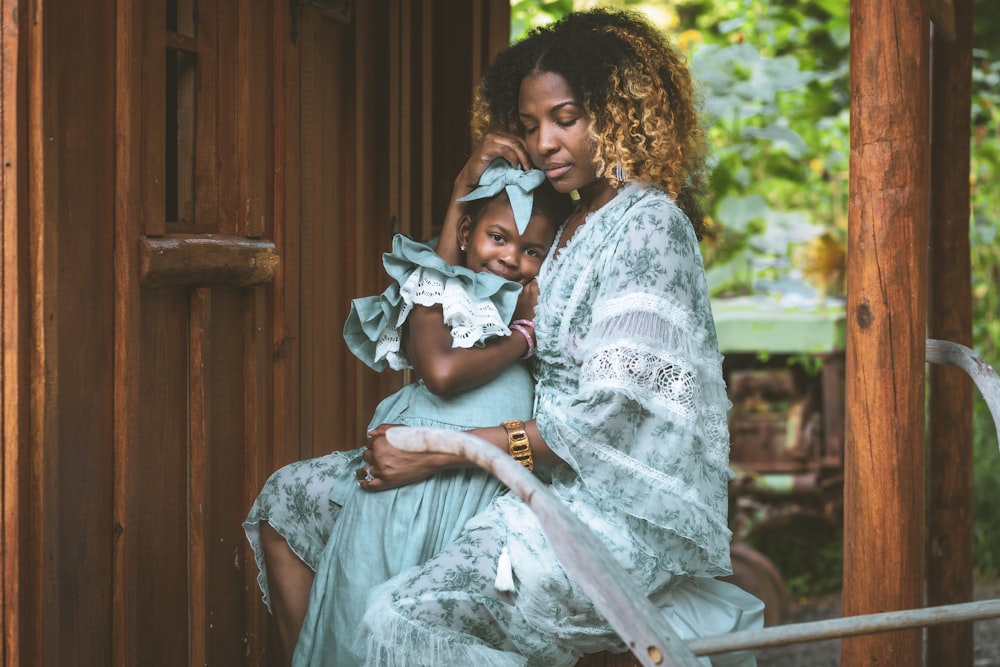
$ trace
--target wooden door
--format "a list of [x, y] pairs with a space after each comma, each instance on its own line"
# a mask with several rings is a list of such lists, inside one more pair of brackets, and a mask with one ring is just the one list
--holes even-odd
[[239, 664], [244, 661], [259, 613], [245, 596], [251, 582], [240, 525], [265, 446], [273, 438], [273, 355], [275, 294], [271, 287], [280, 262], [276, 223], [275, 58], [279, 21], [288, 26], [288, 7], [282, 3], [170, 0], [118, 3], [116, 200], [114, 504], [113, 655], [114, 664]]
[[433, 234], [464, 156], [467, 112], [478, 68], [507, 41], [508, 11], [506, 1], [259, 2], [255, 0], [0, 0], [2, 203], [2, 545], [3, 665], [222, 665], [275, 664], [270, 625], [256, 588], [255, 570], [239, 524], [267, 475], [285, 462], [360, 443], [374, 404], [402, 381], [363, 369], [347, 352], [340, 335], [350, 299], [385, 287], [380, 260], [395, 230], [423, 237]]

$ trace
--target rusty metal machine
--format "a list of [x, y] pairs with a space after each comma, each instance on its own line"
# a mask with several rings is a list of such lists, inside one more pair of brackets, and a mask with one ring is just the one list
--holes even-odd
[[729, 396], [733, 406], [730, 414], [731, 462], [735, 475], [730, 487], [730, 525], [734, 532], [732, 580], [764, 600], [768, 607], [768, 624], [779, 623], [787, 611], [788, 597], [783, 575], [763, 550], [750, 545], [764, 533], [784, 528], [790, 530], [809, 524], [839, 535], [842, 526], [844, 415], [844, 311], [836, 304], [809, 309], [790, 307], [770, 298], [749, 297], [714, 301], [713, 305]]

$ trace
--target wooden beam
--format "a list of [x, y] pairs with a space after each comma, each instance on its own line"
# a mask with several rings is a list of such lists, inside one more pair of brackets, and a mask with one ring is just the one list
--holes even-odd
[[[922, 0], [881, 3], [851, 1], [851, 126], [846, 370], [847, 434], [845, 464], [844, 615], [855, 615], [923, 607], [925, 498], [924, 410], [927, 216], [929, 177], [929, 42], [926, 3]], [[843, 640], [840, 663], [848, 667], [891, 664], [922, 665], [923, 656], [922, 632], [909, 630]]]
[[[970, 196], [969, 192], [972, 74], [973, 0], [932, 1], [932, 8], [946, 3], [952, 17], [952, 34], [935, 29], [932, 42], [929, 269], [928, 284], [928, 336], [972, 346], [972, 304], [970, 246]], [[930, 375], [927, 524], [927, 605], [942, 605], [966, 602], [973, 600], [972, 516], [973, 510], [973, 386], [959, 369], [932, 365]], [[973, 665], [973, 628], [969, 622], [932, 627], [927, 634], [927, 665], [945, 664], [966, 667]]]
[[174, 234], [161, 237], [143, 237], [140, 241], [140, 274], [142, 287], [250, 286], [270, 282], [277, 270], [280, 260], [275, 244], [270, 241], [237, 237], [203, 234]]
[[[965, 0], [930, 0], [930, 16], [935, 28], [935, 37], [939, 37], [949, 42], [953, 42], [956, 40], [958, 27], [955, 6], [956, 2], [961, 3]], [[971, 20], [971, 12], [969, 15]]]
[[30, 385], [27, 370], [29, 336], [26, 317], [28, 300], [29, 272], [26, 265], [29, 236], [26, 214], [27, 158], [26, 116], [28, 100], [24, 63], [27, 40], [24, 30], [28, 13], [22, 0], [1, 0], [0, 7], [0, 110], [0, 193], [0, 321], [3, 343], [0, 361], [0, 428], [2, 432], [2, 451], [0, 459], [0, 601], [3, 611], [0, 629], [0, 665], [26, 664], [32, 657], [21, 645], [22, 630], [30, 627], [25, 597], [28, 587], [22, 585], [22, 579], [33, 567], [26, 548], [28, 525], [29, 451], [24, 446], [30, 433], [28, 403]]

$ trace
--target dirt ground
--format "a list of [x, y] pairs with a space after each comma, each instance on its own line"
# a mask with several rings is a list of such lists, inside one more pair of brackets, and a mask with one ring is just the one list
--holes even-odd
[[[821, 642], [758, 650], [758, 667], [839, 667], [840, 640], [829, 640]], [[975, 622], [974, 627], [974, 667], [1000, 667], [1000, 618]], [[840, 593], [792, 603], [786, 623], [794, 623], [840, 617], [841, 613]], [[1000, 582], [977, 584], [975, 596], [977, 600], [1000, 598]], [[927, 667], [952, 667], [949, 665], [927, 665]]]

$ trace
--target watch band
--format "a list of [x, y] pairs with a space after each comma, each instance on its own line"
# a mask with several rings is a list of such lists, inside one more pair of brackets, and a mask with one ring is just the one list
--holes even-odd
[[520, 463], [529, 470], [533, 470], [533, 456], [529, 438], [521, 420], [510, 420], [502, 422], [502, 425], [507, 432], [508, 438], [508, 451], [511, 457]]

